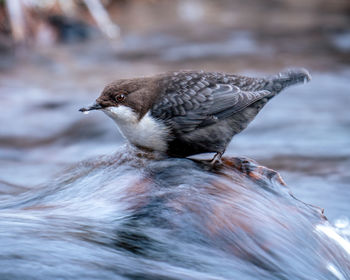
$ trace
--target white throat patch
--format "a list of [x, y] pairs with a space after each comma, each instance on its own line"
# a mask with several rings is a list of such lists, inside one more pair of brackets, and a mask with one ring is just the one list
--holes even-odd
[[162, 123], [151, 116], [149, 112], [139, 121], [137, 114], [131, 108], [126, 106], [121, 105], [116, 107], [108, 107], [102, 111], [106, 112], [105, 113], [117, 123], [119, 129], [125, 138], [130, 142], [135, 145], [151, 149], [156, 151], [160, 151], [165, 152], [167, 149], [167, 140], [169, 132], [166, 126]]

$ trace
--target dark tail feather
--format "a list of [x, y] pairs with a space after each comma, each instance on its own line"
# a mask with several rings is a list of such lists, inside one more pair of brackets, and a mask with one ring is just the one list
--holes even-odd
[[310, 81], [311, 80], [311, 76], [307, 70], [302, 68], [300, 69], [291, 69], [280, 73], [270, 78], [271, 83], [269, 84], [269, 88], [267, 88], [273, 92], [279, 92], [285, 88], [292, 85], [300, 83], [305, 83]]

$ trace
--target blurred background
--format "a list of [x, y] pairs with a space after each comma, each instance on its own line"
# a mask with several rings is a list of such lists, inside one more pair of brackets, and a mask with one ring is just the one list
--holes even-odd
[[314, 78], [310, 83], [287, 89], [266, 106], [249, 128], [233, 139], [226, 156], [246, 156], [280, 172], [295, 195], [304, 201], [325, 208], [325, 214], [334, 223], [347, 221], [350, 214], [350, 112], [350, 2], [346, 0], [120, 0], [101, 1], [97, 0], [45, 0], [2, 0], [0, 7], [0, 194], [14, 194], [36, 186], [53, 178], [63, 169], [82, 160], [114, 152], [124, 141], [114, 123], [100, 112], [82, 115], [77, 109], [93, 102], [107, 82], [121, 78], [155, 74], [170, 70], [191, 69], [226, 72], [256, 76], [273, 74], [289, 67], [306, 67]]

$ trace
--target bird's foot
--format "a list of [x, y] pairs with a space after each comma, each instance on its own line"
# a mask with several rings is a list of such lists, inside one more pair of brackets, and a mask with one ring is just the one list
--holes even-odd
[[210, 163], [213, 167], [216, 163], [220, 163], [221, 162], [221, 158], [223, 154], [223, 152], [217, 152], [214, 156], [212, 160], [211, 159]]

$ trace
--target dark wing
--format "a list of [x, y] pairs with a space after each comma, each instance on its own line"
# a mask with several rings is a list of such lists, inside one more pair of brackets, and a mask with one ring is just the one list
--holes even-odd
[[266, 90], [249, 92], [243, 91], [238, 87], [230, 84], [209, 84], [202, 80], [193, 85], [189, 88], [183, 88], [176, 91], [171, 91], [164, 94], [160, 100], [152, 107], [152, 115], [167, 122], [173, 128], [174, 132], [188, 133], [198, 128], [213, 124], [221, 120], [225, 119], [242, 110], [253, 103], [271, 94], [270, 92]]

